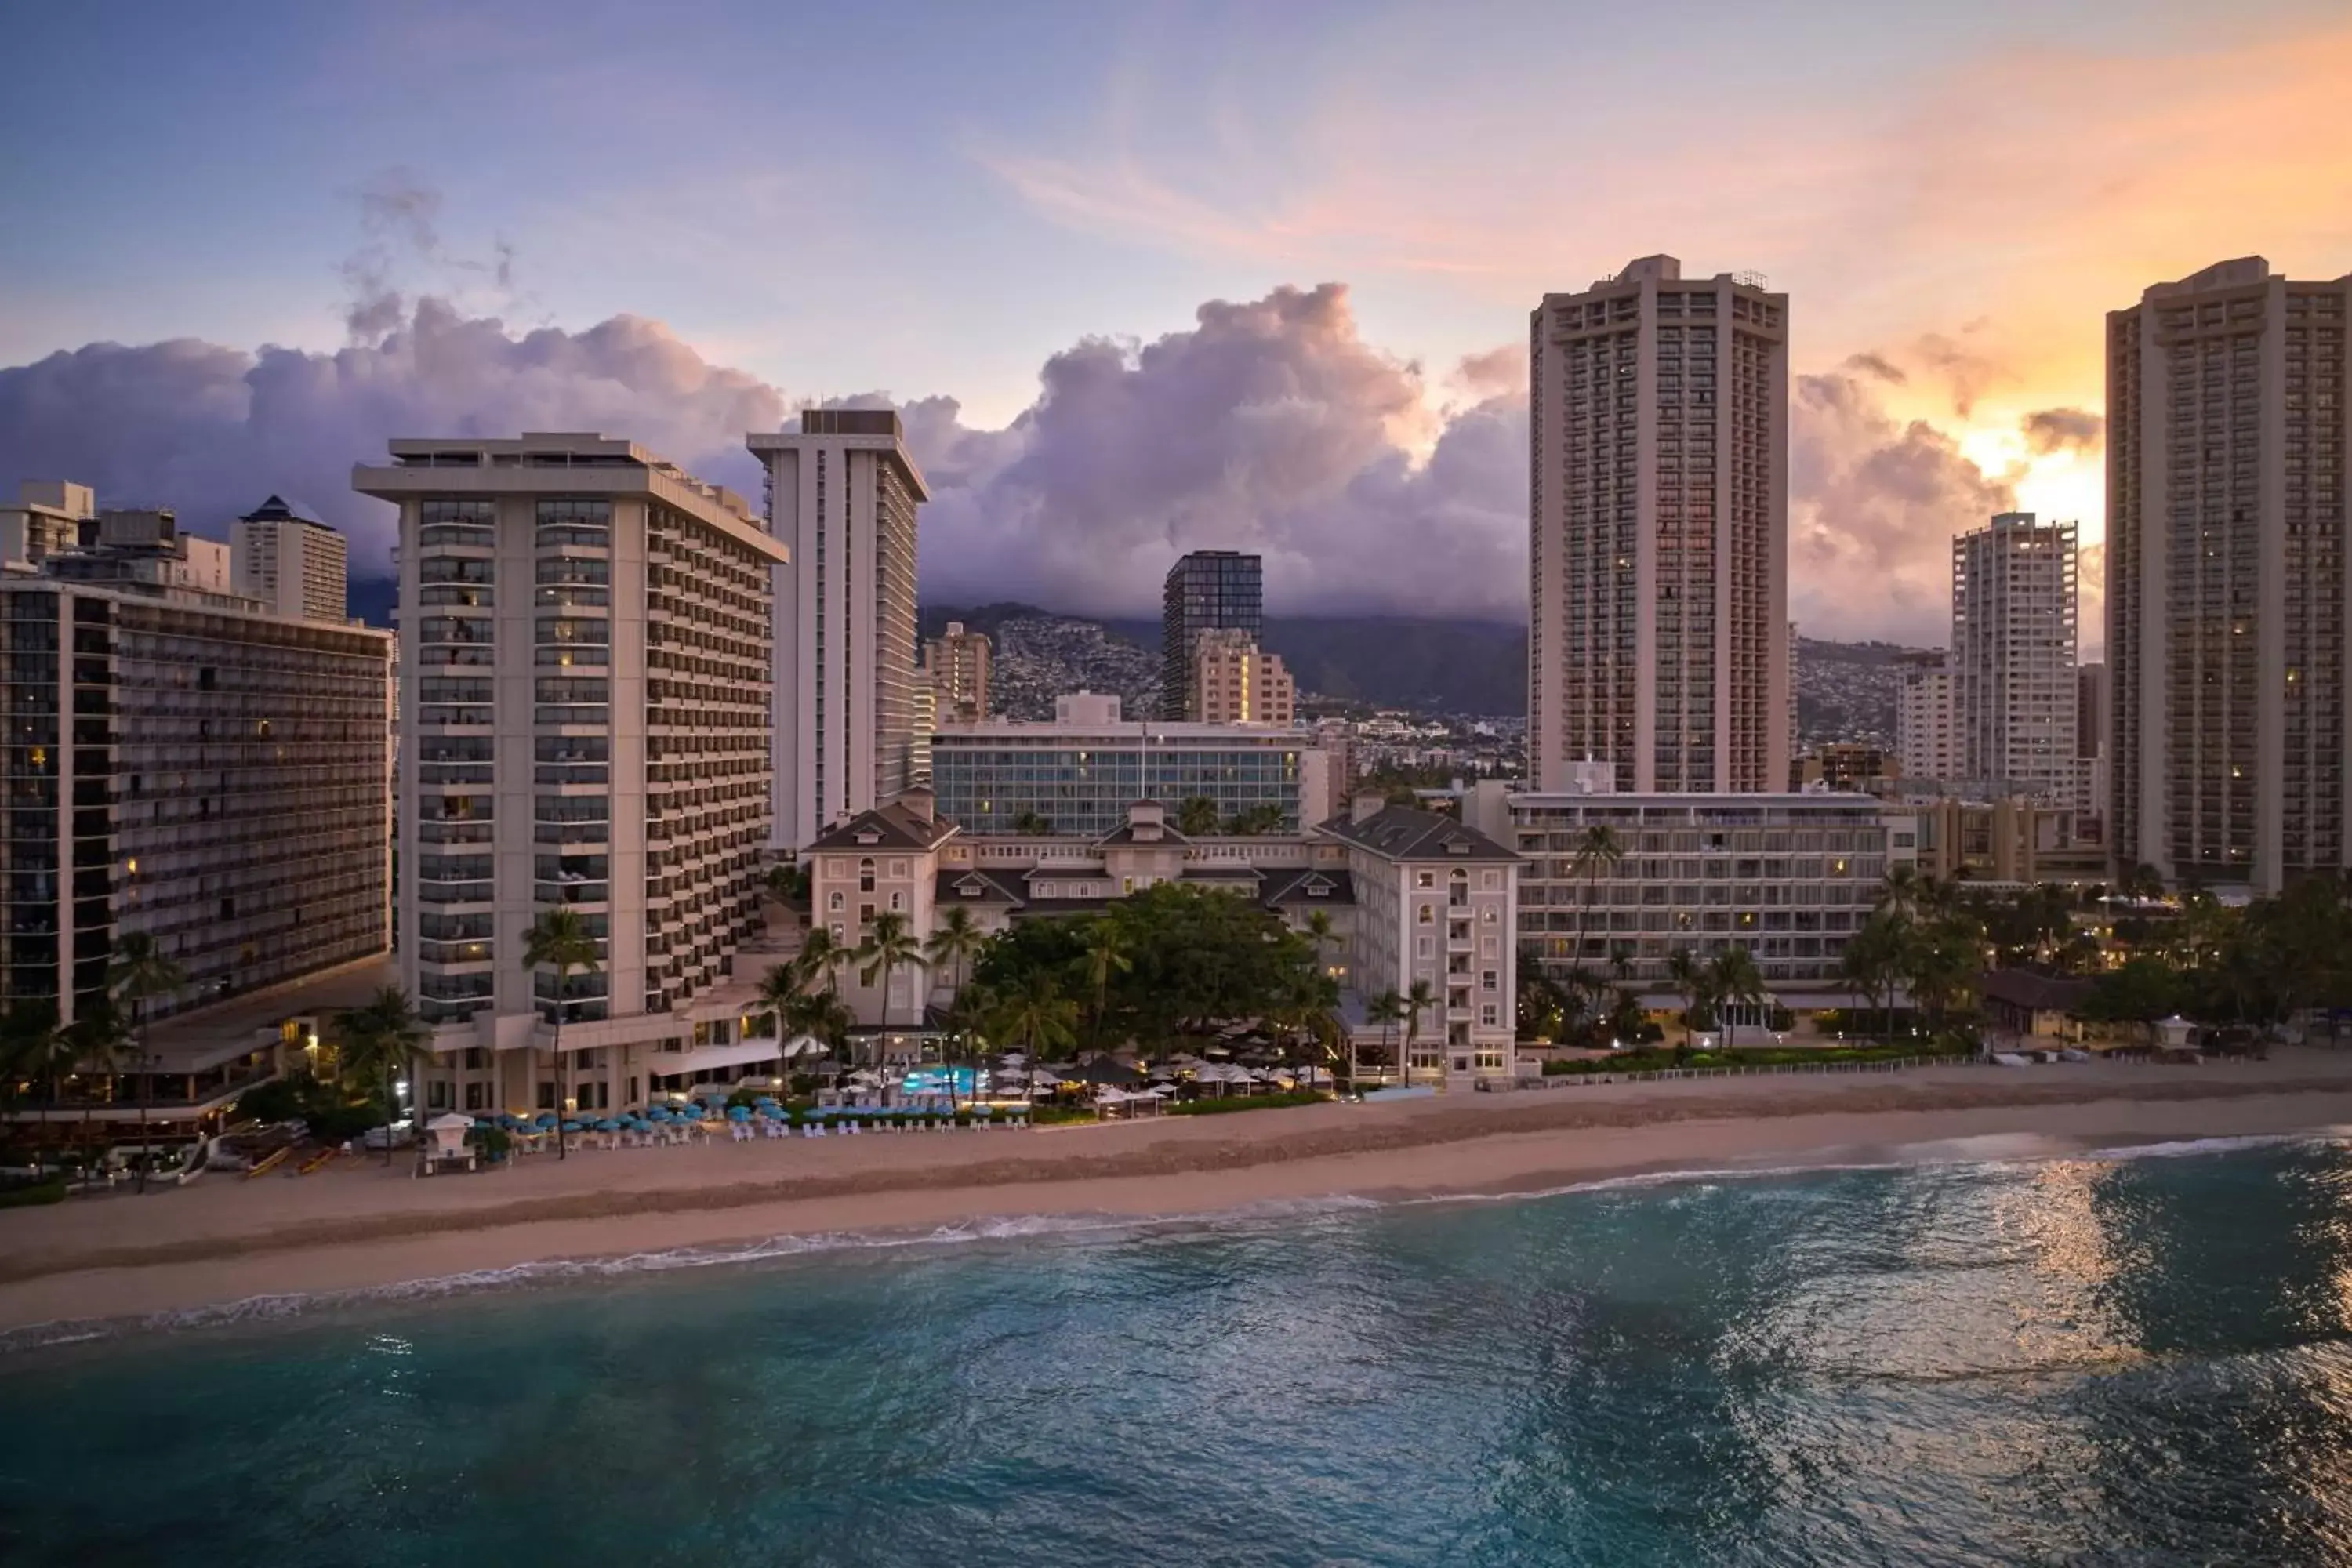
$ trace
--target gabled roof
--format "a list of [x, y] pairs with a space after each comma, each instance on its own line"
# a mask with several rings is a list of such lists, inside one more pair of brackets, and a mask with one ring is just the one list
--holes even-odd
[[247, 521], [295, 521], [322, 528], [329, 527], [314, 509], [298, 500], [289, 501], [273, 493], [257, 508], [239, 520]]
[[1213, 882], [1234, 881], [1263, 882], [1266, 873], [1253, 866], [1238, 863], [1198, 865], [1187, 868], [1181, 876], [1184, 881]]
[[1014, 881], [997, 872], [969, 868], [939, 871], [935, 880], [935, 906], [943, 907], [951, 903], [1000, 905], [1018, 909], [1029, 902], [1028, 893]]
[[953, 822], [928, 818], [895, 801], [869, 809], [822, 833], [809, 847], [813, 851], [929, 850], [960, 831]]
[[1172, 825], [1164, 822], [1159, 825], [1158, 837], [1147, 839], [1138, 837], [1136, 825], [1129, 821], [1095, 841], [1097, 847], [1137, 846], [1153, 849], [1170, 847], [1181, 848], [1190, 845], [1192, 840], [1179, 832]]
[[1261, 900], [1267, 905], [1352, 905], [1355, 900], [1351, 873], [1344, 871], [1311, 868], [1274, 872], [1261, 890]]
[[1416, 860], [1513, 862], [1522, 859], [1517, 853], [1451, 816], [1404, 806], [1391, 805], [1359, 822], [1339, 817], [1318, 827], [1317, 832], [1395, 861]]

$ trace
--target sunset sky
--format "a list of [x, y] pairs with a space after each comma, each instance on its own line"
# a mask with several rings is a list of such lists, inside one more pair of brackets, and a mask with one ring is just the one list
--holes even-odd
[[925, 515], [926, 595], [1014, 594], [1068, 609], [1135, 610], [1176, 548], [1232, 542], [1269, 553], [1270, 596], [1302, 608], [1376, 609], [1425, 601], [1363, 546], [1444, 539], [1435, 609], [1509, 617], [1525, 593], [1524, 342], [1529, 307], [1659, 250], [1698, 272], [1756, 269], [1793, 300], [1796, 611], [1822, 636], [1939, 637], [1950, 531], [2007, 500], [2100, 530], [2100, 319], [2152, 282], [2252, 252], [2300, 277], [2352, 272], [2352, 15], [2339, 3], [1975, 5], [121, 5], [13, 7], [7, 36], [18, 97], [1, 174], [0, 476], [89, 479], [115, 500], [175, 501], [202, 528], [277, 489], [298, 489], [365, 538], [383, 523], [337, 476], [416, 420], [598, 423], [741, 483], [740, 421], [854, 394], [931, 400], [908, 416], [941, 500]]

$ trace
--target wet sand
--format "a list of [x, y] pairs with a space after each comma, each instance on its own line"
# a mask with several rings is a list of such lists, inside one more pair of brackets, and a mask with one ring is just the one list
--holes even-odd
[[824, 1233], [925, 1230], [981, 1220], [1040, 1215], [1177, 1216], [1347, 1194], [1380, 1197], [1526, 1193], [1631, 1173], [1927, 1158], [1988, 1158], [2203, 1137], [2282, 1134], [2352, 1125], [2352, 1058], [2296, 1051], [2268, 1062], [2177, 1068], [2108, 1063], [2015, 1069], [1956, 1066], [1895, 1074], [1794, 1075], [1583, 1087], [1075, 1128], [800, 1139], [540, 1155], [504, 1171], [412, 1180], [405, 1163], [344, 1160], [310, 1177], [209, 1175], [187, 1188], [0, 1213], [0, 1332], [40, 1323], [173, 1312], [262, 1297], [364, 1289], [555, 1259], [593, 1258]]

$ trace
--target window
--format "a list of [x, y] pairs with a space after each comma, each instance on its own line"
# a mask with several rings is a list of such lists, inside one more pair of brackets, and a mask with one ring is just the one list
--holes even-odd
[[843, 891], [836, 889], [829, 892], [827, 908], [829, 912], [840, 912], [845, 909], [845, 897]]
[[902, 912], [904, 908], [903, 900], [904, 896], [902, 892], [894, 890], [888, 897], [888, 909], [894, 912]]
[[870, 893], [876, 890], [876, 862], [871, 858], [860, 859], [858, 866], [858, 891]]
[[1417, 916], [1417, 924], [1429, 925], [1433, 923], [1435, 905], [1424, 902], [1418, 906]]
[[1491, 968], [1481, 971], [1481, 989], [1489, 992], [1496, 991], [1499, 985], [1498, 972]]
[[447, 1110], [451, 1101], [451, 1087], [447, 1082], [436, 1081], [427, 1086], [427, 1108], [433, 1110]]
[[556, 1087], [552, 1080], [542, 1079], [538, 1082], [536, 1100], [538, 1109], [543, 1110], [552, 1110], [556, 1109]]
[[1481, 939], [1481, 956], [1489, 958], [1496, 957], [1499, 950], [1499, 938], [1490, 935]]
[[484, 1109], [488, 1086], [478, 1082], [469, 1082], [465, 1087], [465, 1109], [469, 1111], [478, 1111]]
[[1416, 873], [1414, 885], [1420, 889], [1430, 889], [1435, 886], [1434, 872], [1424, 869]]
[[1482, 887], [1488, 890], [1499, 890], [1502, 886], [1502, 872], [1489, 868], [1482, 873]]
[[1498, 910], [1491, 905], [1482, 910], [1481, 918], [1482, 923], [1492, 924], [1498, 922]]
[[908, 875], [908, 861], [901, 859], [893, 859], [889, 865], [889, 874], [895, 878], [903, 879]]
[[861, 903], [859, 913], [859, 923], [862, 927], [870, 925], [874, 920], [876, 906], [871, 903]]
[[1485, 1026], [1496, 1026], [1498, 1023], [1498, 1007], [1496, 1004], [1481, 1004], [1480, 1016], [1481, 1025]]
[[1426, 935], [1416, 938], [1416, 955], [1425, 959], [1433, 956], [1433, 937]]

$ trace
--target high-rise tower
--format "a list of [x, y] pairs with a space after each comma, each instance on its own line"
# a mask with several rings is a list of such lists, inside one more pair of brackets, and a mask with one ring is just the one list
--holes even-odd
[[2352, 865], [2352, 787], [2347, 787], [2347, 693], [2352, 693], [2352, 585], [2347, 574], [2347, 460], [2352, 458], [2352, 388], [2346, 373], [2352, 275], [2328, 282], [2290, 282], [2251, 256], [2147, 289], [2138, 305], [2108, 314], [2106, 644], [2109, 670], [2109, 842], [2120, 868], [2148, 864], [2166, 876], [2273, 891], [2301, 872]]
[[1569, 789], [1574, 766], [1589, 757], [1612, 765], [1620, 790], [1770, 792], [1787, 787], [1790, 691], [1787, 593], [1787, 300], [1745, 274], [1685, 281], [1675, 258], [1653, 255], [1580, 294], [1548, 295], [1531, 316], [1530, 768], [1538, 790]]
[[1953, 542], [1950, 671], [1955, 740], [1961, 778], [2056, 804], [2074, 805], [2077, 702], [2077, 527], [2072, 522], [2039, 523], [2032, 513], [2004, 513]]
[[892, 798], [909, 786], [916, 760], [918, 506], [929, 498], [924, 479], [906, 447], [899, 417], [892, 409], [804, 410], [797, 431], [751, 435], [747, 445], [767, 468], [768, 517], [772, 533], [791, 551], [792, 565], [776, 569], [775, 847], [794, 850], [812, 842], [823, 827]]
[[1201, 633], [1213, 629], [1243, 631], [1255, 644], [1263, 632], [1263, 558], [1231, 551], [1195, 551], [1181, 557], [1169, 572], [1163, 586], [1161, 717], [1175, 722], [1184, 721], [1191, 707], [1195, 678], [1194, 658]]

